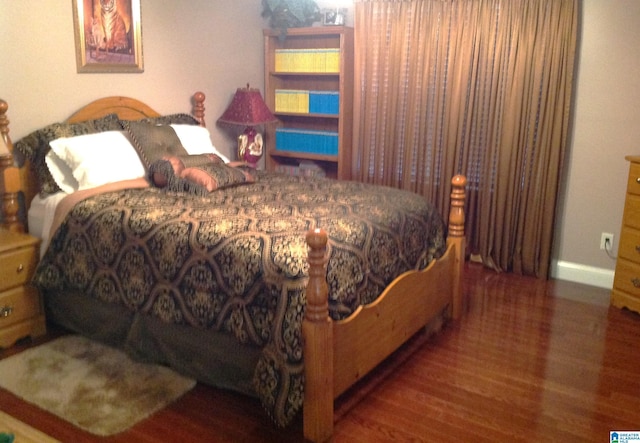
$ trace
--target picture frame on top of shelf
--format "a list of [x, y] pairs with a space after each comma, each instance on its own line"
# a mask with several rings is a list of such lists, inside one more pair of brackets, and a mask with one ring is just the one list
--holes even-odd
[[73, 0], [73, 13], [77, 68], [77, 73], [140, 73], [144, 71], [143, 66], [140, 8], [140, 0]]
[[322, 10], [322, 24], [325, 26], [341, 26], [345, 24], [346, 8], [326, 8]]

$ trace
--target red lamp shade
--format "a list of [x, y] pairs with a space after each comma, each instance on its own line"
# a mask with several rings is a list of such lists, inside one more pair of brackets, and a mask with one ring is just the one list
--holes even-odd
[[230, 104], [223, 114], [218, 120], [219, 123], [223, 123], [235, 125], [254, 126], [277, 121], [264, 102], [259, 90], [254, 88], [250, 88], [248, 84], [246, 88], [238, 88]]
[[277, 120], [273, 115], [264, 102], [259, 90], [250, 88], [248, 84], [246, 88], [238, 88], [230, 104], [223, 114], [218, 120], [218, 123], [225, 124], [246, 126], [244, 133], [238, 137], [238, 156], [240, 160], [244, 160], [254, 167], [261, 156], [263, 143], [262, 136], [252, 127], [259, 125], [276, 122]]

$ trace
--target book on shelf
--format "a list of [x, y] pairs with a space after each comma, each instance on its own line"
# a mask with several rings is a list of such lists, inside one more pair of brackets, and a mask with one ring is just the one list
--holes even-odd
[[309, 113], [309, 91], [299, 90], [275, 89], [275, 112], [292, 113]]
[[318, 114], [339, 115], [339, 91], [319, 91], [299, 90], [275, 89], [275, 112], [290, 113]]
[[339, 48], [318, 48], [314, 49], [275, 49], [275, 71], [278, 72], [338, 73], [340, 70], [340, 52]]
[[276, 171], [290, 175], [296, 176], [317, 177], [326, 177], [326, 172], [318, 165], [314, 162], [306, 160], [302, 160], [304, 161], [300, 161], [298, 165], [294, 165], [280, 164], [276, 166]]
[[275, 147], [276, 151], [285, 151], [326, 155], [338, 155], [338, 133], [331, 131], [318, 131], [301, 129], [283, 128], [276, 128]]
[[310, 160], [303, 160], [299, 162], [299, 168], [301, 175], [307, 176], [324, 177], [327, 175], [323, 168], [316, 163]]
[[339, 91], [309, 91], [309, 113], [339, 115]]

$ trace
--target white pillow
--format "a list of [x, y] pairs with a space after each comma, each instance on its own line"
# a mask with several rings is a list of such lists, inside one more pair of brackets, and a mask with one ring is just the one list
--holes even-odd
[[54, 180], [63, 192], [69, 194], [78, 190], [78, 181], [74, 178], [72, 169], [52, 150], [50, 150], [45, 157], [45, 162]]
[[229, 159], [218, 151], [212, 144], [209, 131], [204, 127], [195, 125], [179, 124], [171, 124], [170, 126], [174, 129], [182, 145], [189, 155], [208, 154], [212, 153], [218, 155], [225, 163], [229, 163]]
[[[146, 175], [144, 167], [135, 149], [123, 131], [108, 131], [99, 133], [66, 138], [60, 138], [50, 142], [51, 149], [57, 157], [69, 167], [78, 185], [75, 190], [81, 190], [96, 187], [104, 184], [143, 177]], [[52, 155], [48, 164], [56, 163]]]

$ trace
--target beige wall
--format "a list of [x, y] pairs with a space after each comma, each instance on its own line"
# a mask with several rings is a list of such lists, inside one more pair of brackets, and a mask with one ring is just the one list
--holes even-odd
[[567, 162], [557, 225], [554, 257], [559, 261], [556, 269], [559, 276], [571, 280], [579, 280], [591, 276], [604, 286], [611, 287], [612, 271], [615, 267], [615, 260], [599, 249], [600, 236], [602, 232], [614, 233], [614, 252], [617, 252], [629, 163], [624, 160], [625, 155], [640, 154], [640, 43], [640, 2], [636, 0], [583, 0], [582, 29], [576, 90], [575, 120]]
[[[3, 38], [3, 48], [0, 52], [0, 96], [10, 103], [11, 136], [16, 139], [50, 122], [63, 119], [88, 101], [107, 95], [130, 95], [148, 102], [164, 113], [190, 110], [190, 94], [199, 89], [206, 93], [207, 123], [216, 146], [228, 154], [233, 148], [233, 137], [214, 124], [236, 89], [248, 82], [263, 90], [262, 18], [260, 0], [218, 0], [162, 1], [142, 0], [143, 45], [145, 72], [141, 74], [76, 74], [71, 1], [65, 0], [0, 0], [0, 32]], [[640, 154], [637, 144], [640, 139], [640, 44], [640, 0], [582, 0], [582, 35], [579, 48], [575, 119], [563, 180], [554, 248], [554, 276], [605, 286], [610, 284], [616, 261], [598, 249], [601, 231], [614, 233], [616, 246], [619, 236], [628, 166], [624, 159], [626, 154]], [[320, 6], [333, 6], [343, 0], [318, 0]], [[350, 9], [348, 19], [352, 24], [353, 15]]]
[[3, 40], [0, 55], [0, 97], [9, 102], [10, 135], [15, 140], [46, 124], [62, 120], [91, 100], [108, 95], [124, 95], [142, 99], [161, 113], [190, 112], [190, 95], [199, 90], [206, 94], [206, 123], [212, 134], [213, 143], [222, 151], [229, 154], [234, 145], [233, 136], [215, 124], [216, 119], [221, 115], [236, 89], [248, 83], [263, 90], [262, 16], [260, 0], [242, 0], [242, 8], [237, 0], [141, 1], [144, 72], [139, 74], [77, 74], [71, 0], [0, 0], [0, 34]]

